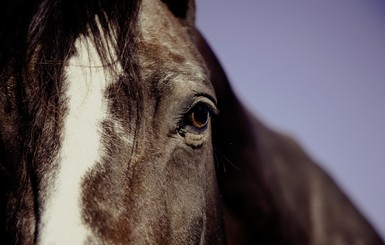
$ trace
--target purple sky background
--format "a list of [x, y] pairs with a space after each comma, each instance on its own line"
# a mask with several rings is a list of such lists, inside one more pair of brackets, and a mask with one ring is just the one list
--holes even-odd
[[270, 0], [197, 0], [197, 25], [204, 34], [222, 62], [236, 92], [243, 102], [261, 119], [271, 126], [289, 133], [296, 138], [304, 147], [334, 178], [385, 239], [385, 0], [292, 0], [288, 1]]

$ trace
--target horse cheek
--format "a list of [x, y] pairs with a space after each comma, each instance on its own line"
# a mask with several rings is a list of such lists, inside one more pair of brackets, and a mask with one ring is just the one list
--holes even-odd
[[217, 244], [223, 241], [222, 235], [221, 219], [218, 194], [211, 145], [207, 145], [196, 149], [188, 149], [180, 148], [175, 150], [172, 155], [172, 158], [167, 167], [167, 191], [169, 189], [167, 201], [171, 218], [171, 227], [172, 237], [176, 240], [175, 243], [179, 244], [184, 243]]

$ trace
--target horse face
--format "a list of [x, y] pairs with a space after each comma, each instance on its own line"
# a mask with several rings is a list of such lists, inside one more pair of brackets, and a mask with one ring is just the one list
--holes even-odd
[[[108, 67], [104, 64], [95, 47], [95, 43], [89, 35], [80, 36], [75, 43], [75, 48], [64, 69], [64, 86], [62, 98], [66, 112], [63, 120], [59, 147], [52, 168], [41, 176], [44, 196], [40, 196], [40, 221], [37, 225], [37, 241], [43, 243], [60, 242], [75, 244], [87, 242], [96, 243], [100, 241], [123, 244], [159, 243], [178, 244], [216, 243], [220, 241], [220, 219], [211, 141], [211, 117], [216, 111], [215, 93], [209, 81], [207, 71], [185, 27], [172, 15], [164, 4], [153, 0], [144, 0], [139, 13], [139, 36], [137, 41], [140, 81], [135, 92], [127, 91], [124, 70], [111, 49], [115, 40], [105, 37], [103, 46], [110, 55]], [[142, 103], [131, 103], [140, 98]]]
[[[293, 140], [267, 128], [250, 114], [235, 97], [220, 64], [205, 41], [193, 27], [193, 3], [186, 0], [165, 0], [121, 1], [92, 0], [76, 1], [35, 0], [31, 1], [0, 1], [0, 18], [7, 24], [0, 27], [0, 229], [0, 237], [3, 244], [203, 244], [223, 243], [222, 219], [219, 211], [222, 207], [228, 244], [353, 244], [383, 244], [380, 238], [326, 174], [318, 168]], [[216, 111], [216, 95], [222, 116], [213, 125], [215, 149], [231, 165], [224, 173], [218, 169], [218, 187], [213, 165], [210, 118]], [[211, 72], [211, 84], [208, 78], [208, 72], [195, 47], [199, 48]], [[218, 188], [221, 194], [221, 204], [219, 204]], [[326, 214], [331, 214], [329, 219], [322, 218]]]

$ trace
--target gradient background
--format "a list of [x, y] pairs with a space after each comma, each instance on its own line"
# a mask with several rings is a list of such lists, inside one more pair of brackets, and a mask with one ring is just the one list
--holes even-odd
[[239, 97], [248, 106], [265, 122], [296, 137], [305, 148], [333, 177], [385, 239], [385, 0], [197, 0], [197, 24], [219, 57]]

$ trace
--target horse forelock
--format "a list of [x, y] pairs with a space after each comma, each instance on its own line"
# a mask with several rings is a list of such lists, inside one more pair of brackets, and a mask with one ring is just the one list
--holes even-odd
[[[90, 37], [101, 60], [103, 67], [113, 73], [121, 73], [114, 70], [117, 66], [112, 63], [119, 62], [121, 68], [124, 72], [125, 79], [121, 79], [120, 83], [126, 83], [132, 93], [137, 94], [140, 89], [138, 65], [136, 51], [137, 27], [137, 17], [141, 1], [106, 1], [98, 0], [76, 1], [50, 0], [40, 0], [35, 1], [3, 1], [0, 6], [4, 13], [3, 19], [9, 19], [7, 24], [1, 23], [0, 38], [2, 45], [0, 52], [0, 65], [1, 71], [0, 76], [6, 98], [8, 103], [14, 103], [9, 107], [21, 107], [24, 114], [35, 115], [38, 108], [44, 108], [49, 105], [54, 107], [58, 105], [57, 97], [62, 91], [63, 70], [69, 60], [76, 52], [75, 43], [81, 35]], [[24, 97], [24, 101], [17, 101], [14, 97]], [[109, 45], [106, 49], [107, 41]], [[42, 103], [46, 103], [45, 107]]]

